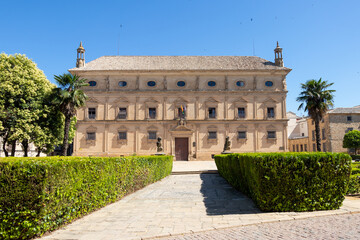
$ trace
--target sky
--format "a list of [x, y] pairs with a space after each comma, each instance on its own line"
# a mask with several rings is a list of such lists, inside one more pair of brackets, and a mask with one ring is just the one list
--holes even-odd
[[86, 51], [86, 63], [105, 55], [193, 55], [216, 56], [220, 55], [255, 56], [274, 61], [274, 50], [277, 40], [283, 49], [284, 66], [292, 69], [287, 78], [288, 93], [287, 98], [287, 111], [292, 111], [300, 115], [306, 115], [303, 110], [298, 111], [299, 103], [295, 101], [301, 91], [300, 86], [308, 80], [321, 78], [334, 84], [331, 89], [336, 89], [334, 103], [335, 107], [351, 107], [360, 104], [360, 0], [303, 0], [299, 1], [289, 0], [270, 1], [266, 0], [156, 0], [80, 1], [76, 0], [48, 1], [25, 1], [14, 0], [1, 2], [0, 17], [0, 51], [8, 54], [21, 53], [32, 59], [45, 74], [50, 81], [54, 83], [54, 76], [66, 73], [68, 69], [75, 67], [76, 59], [76, 50], [81, 40]]

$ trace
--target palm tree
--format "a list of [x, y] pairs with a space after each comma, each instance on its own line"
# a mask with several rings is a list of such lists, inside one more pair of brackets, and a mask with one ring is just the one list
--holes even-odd
[[333, 93], [336, 90], [328, 90], [326, 89], [334, 84], [332, 83], [328, 83], [320, 78], [318, 81], [313, 79], [314, 80], [308, 80], [305, 84], [301, 84], [302, 91], [299, 96], [296, 100], [302, 102], [297, 110], [304, 108], [305, 111], [307, 111], [309, 116], [315, 123], [315, 131], [317, 151], [321, 151], [320, 130], [319, 124], [328, 110], [333, 106], [333, 97], [334, 99]]
[[80, 79], [78, 75], [64, 74], [62, 75], [55, 75], [54, 78], [59, 86], [59, 87], [54, 89], [55, 97], [54, 102], [59, 108], [65, 117], [65, 121], [64, 134], [63, 144], [61, 150], [61, 155], [66, 157], [68, 146], [68, 142], [70, 125], [71, 119], [75, 116], [77, 108], [84, 106], [87, 99], [86, 95], [80, 88], [89, 84], [85, 82], [87, 80], [83, 78]]

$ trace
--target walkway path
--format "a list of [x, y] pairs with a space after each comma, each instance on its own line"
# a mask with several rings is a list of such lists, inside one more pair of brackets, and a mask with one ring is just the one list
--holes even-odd
[[[263, 213], [256, 208], [251, 200], [228, 185], [226, 181], [217, 174], [185, 174], [183, 175], [172, 175], [143, 189], [74, 222], [61, 229], [41, 238], [44, 239], [71, 239], [88, 240], [139, 239], [195, 232], [270, 222], [287, 220], [300, 219], [317, 216], [333, 215], [354, 212], [360, 212], [360, 199], [346, 199], [342, 208], [338, 210], [328, 211], [297, 213], [292, 212], [282, 213]], [[193, 163], [201, 167], [193, 168], [197, 171], [209, 169], [214, 166], [213, 162]], [[183, 162], [174, 162], [174, 171], [188, 172], [192, 169], [187, 166], [180, 166]], [[189, 168], [184, 170], [180, 167]]]

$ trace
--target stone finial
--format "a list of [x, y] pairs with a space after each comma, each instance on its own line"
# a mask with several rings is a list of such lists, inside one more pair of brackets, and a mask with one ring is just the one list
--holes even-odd
[[277, 46], [274, 50], [275, 56], [275, 65], [280, 67], [284, 67], [283, 59], [282, 54], [282, 48], [279, 47], [279, 44], [277, 40]]
[[77, 57], [76, 66], [77, 68], [84, 67], [85, 65], [85, 50], [83, 46], [82, 47], [82, 42], [80, 42], [80, 45], [78, 49], [77, 50]]

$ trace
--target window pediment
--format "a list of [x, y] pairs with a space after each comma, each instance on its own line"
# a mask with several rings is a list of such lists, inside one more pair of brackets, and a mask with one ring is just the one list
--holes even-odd
[[85, 102], [88, 103], [99, 103], [99, 100], [93, 97], [89, 97], [87, 101]]
[[96, 132], [97, 128], [91, 125], [92, 126], [90, 126], [87, 128], [86, 129], [87, 132]]
[[129, 102], [127, 98], [125, 98], [121, 97], [116, 99], [112, 102], [115, 103], [119, 104], [120, 103], [124, 103], [128, 104]]

